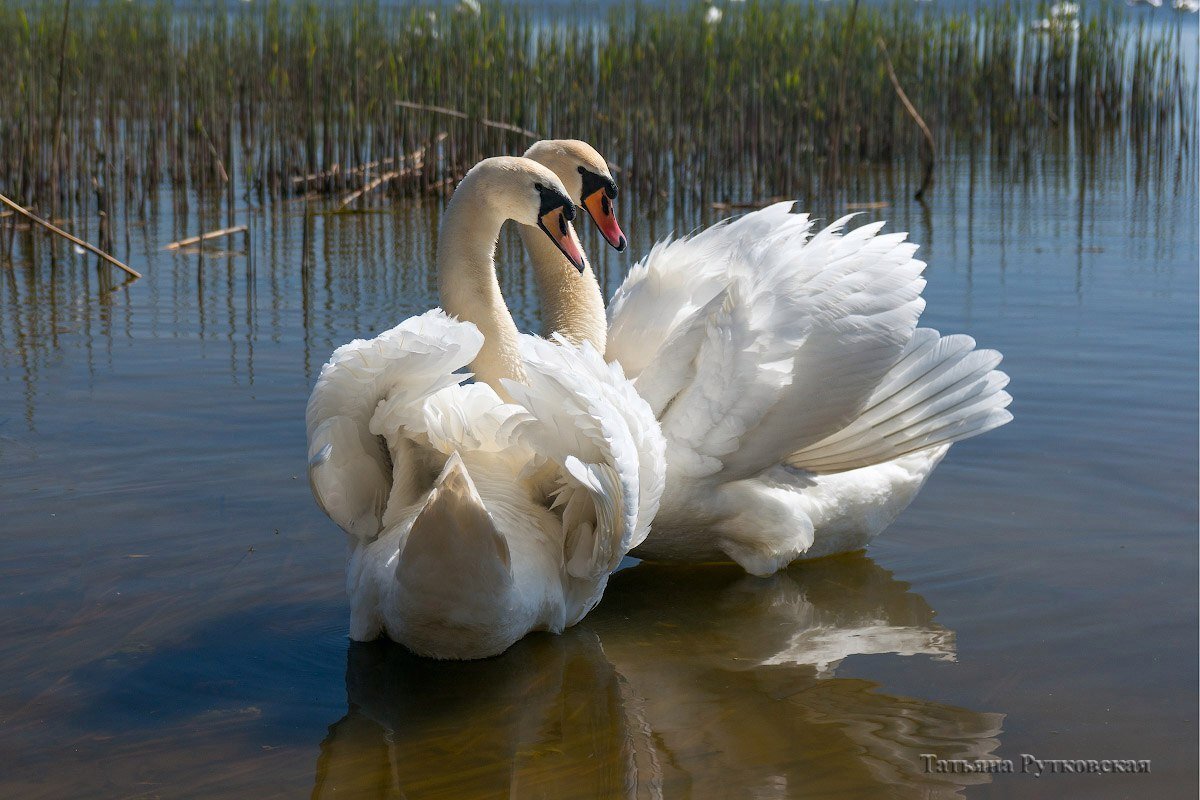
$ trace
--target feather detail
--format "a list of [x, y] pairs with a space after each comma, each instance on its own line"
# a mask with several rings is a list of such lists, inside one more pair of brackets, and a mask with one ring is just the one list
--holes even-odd
[[973, 338], [963, 335], [941, 337], [937, 331], [919, 328], [899, 362], [885, 376], [857, 419], [835, 434], [788, 457], [788, 465], [818, 473], [833, 473], [888, 461], [923, 448], [959, 441], [989, 431], [1011, 420], [1011, 413], [1006, 410], [1012, 397], [1004, 390], [1009, 376], [995, 369], [1002, 357], [994, 350], [976, 350]]
[[[393, 482], [393, 462], [372, 424], [378, 405], [390, 403], [394, 408], [418, 409], [425, 398], [468, 377], [454, 372], [468, 364], [480, 349], [483, 337], [473, 325], [455, 321], [436, 309], [408, 320], [370, 340], [357, 339], [336, 349], [320, 374], [306, 407], [310, 486], [319, 505], [344, 530], [361, 540], [370, 540], [379, 533]], [[416, 420], [403, 414], [390, 432], [403, 439], [404, 424]]]
[[[521, 338], [521, 352], [526, 374], [526, 382], [504, 381], [505, 390], [528, 411], [530, 418], [516, 429], [530, 450], [558, 466], [559, 474], [554, 506], [562, 512], [566, 569], [573, 577], [593, 579], [614, 569], [630, 548], [643, 541], [658, 507], [665, 480], [664, 440], [648, 405], [638, 395], [617, 365], [608, 365], [588, 342], [576, 347], [559, 337], [554, 343], [527, 335]], [[581, 504], [584, 497], [591, 498], [587, 507]]]
[[945, 336], [915, 327], [924, 307], [924, 265], [905, 233], [884, 233], [882, 221], [848, 228], [852, 214], [818, 230], [789, 203], [778, 203], [690, 236], [657, 245], [630, 273], [611, 303], [607, 356], [620, 362], [661, 422], [667, 441], [668, 481], [655, 533], [634, 552], [640, 557], [697, 560], [732, 557], [754, 574], [769, 574], [797, 558], [860, 547], [876, 535], [911, 501], [951, 443], [1009, 422], [1007, 376], [996, 370], [1000, 354], [976, 348], [969, 336]]

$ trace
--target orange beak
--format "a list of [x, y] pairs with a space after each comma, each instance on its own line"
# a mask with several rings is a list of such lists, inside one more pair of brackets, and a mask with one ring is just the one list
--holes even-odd
[[563, 207], [558, 207], [539, 217], [538, 226], [546, 233], [572, 265], [582, 273], [585, 268], [585, 259], [579, 241]]
[[624, 250], [627, 244], [626, 238], [621, 230], [615, 215], [615, 208], [612, 200], [605, 189], [601, 188], [584, 198], [583, 205], [608, 243], [619, 252]]

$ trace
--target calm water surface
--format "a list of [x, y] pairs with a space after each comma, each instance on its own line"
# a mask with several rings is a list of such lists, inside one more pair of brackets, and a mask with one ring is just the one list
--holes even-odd
[[[826, 218], [857, 202], [889, 202], [859, 219], [888, 218], [920, 242], [929, 265], [926, 324], [1004, 351], [1017, 420], [1003, 429], [955, 447], [916, 502], [867, 552], [798, 566], [767, 580], [724, 566], [673, 568], [632, 562], [613, 579], [602, 605], [564, 636], [533, 635], [500, 658], [469, 664], [426, 663], [387, 643], [349, 644], [343, 582], [344, 536], [313, 505], [305, 478], [303, 408], [315, 373], [336, 344], [381, 330], [436, 303], [431, 264], [440, 200], [411, 201], [377, 213], [316, 216], [306, 247], [300, 205], [241, 211], [251, 239], [170, 254], [163, 244], [222, 221], [163, 201], [149, 221], [118, 228], [118, 253], [147, 274], [129, 286], [41, 236], [17, 234], [15, 267], [0, 269], [0, 787], [3, 797], [761, 797], [1193, 797], [1197, 779], [1197, 196], [1194, 169], [1052, 157], [1013, 170], [966, 157], [944, 165], [928, 208], [909, 201], [887, 175], [867, 176], [843, 198], [810, 202]], [[965, 758], [1131, 758], [1152, 760], [1150, 775], [927, 775], [920, 753]], [[723, 212], [664, 198], [622, 209], [639, 255], [656, 238], [713, 221]], [[537, 330], [536, 299], [514, 238], [505, 242], [503, 285], [521, 324]], [[631, 261], [584, 236], [611, 294]]]

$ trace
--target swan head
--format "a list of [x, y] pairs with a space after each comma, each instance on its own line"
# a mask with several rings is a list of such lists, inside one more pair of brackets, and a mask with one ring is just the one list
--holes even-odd
[[541, 229], [572, 264], [582, 272], [585, 267], [585, 260], [580, 243], [571, 224], [576, 215], [575, 205], [562, 181], [549, 169], [530, 159], [521, 157], [493, 157], [479, 162], [464, 177], [456, 192], [481, 198], [497, 216]]
[[559, 177], [575, 205], [582, 207], [586, 211], [608, 243], [619, 251], [623, 251], [628, 242], [620, 227], [616, 216], [614, 203], [617, 193], [617, 187], [606, 161], [595, 149], [585, 142], [578, 140], [540, 140], [526, 151], [525, 156], [549, 168]]

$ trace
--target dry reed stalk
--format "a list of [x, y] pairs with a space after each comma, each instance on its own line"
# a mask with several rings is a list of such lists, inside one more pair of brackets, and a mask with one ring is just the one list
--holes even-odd
[[378, 188], [386, 183], [408, 175], [412, 175], [423, 166], [423, 160], [419, 156], [412, 165], [403, 169], [385, 173], [379, 177], [367, 183], [361, 188], [346, 195], [337, 206], [336, 211], [343, 211], [355, 201]]
[[876, 40], [882, 54], [890, 81], [897, 95], [907, 112], [916, 123], [922, 132], [926, 145], [924, 153], [924, 173], [920, 187], [914, 195], [914, 199], [921, 200], [925, 192], [932, 182], [935, 156], [935, 143], [934, 138], [928, 126], [903, 89], [896, 75], [886, 44], [881, 36]]
[[724, 210], [755, 209], [764, 208], [773, 204], [795, 198], [780, 196], [755, 200], [734, 202], [727, 202], [717, 201], [710, 204], [710, 207], [714, 210]]
[[[304, 184], [337, 176], [340, 172], [340, 164], [335, 163], [329, 168], [325, 170], [301, 176], [295, 176], [291, 178], [292, 185]], [[351, 173], [386, 165], [394, 162], [394, 159], [382, 159], [382, 160], [370, 162], [350, 170]]]
[[477, 122], [485, 127], [506, 131], [518, 134], [535, 141], [545, 137], [533, 131], [505, 122], [473, 117], [461, 111], [440, 106], [422, 104], [409, 101], [395, 101], [396, 106], [409, 109], [429, 112], [449, 116], [460, 119]]
[[409, 175], [413, 175], [424, 166], [424, 158], [429, 148], [445, 140], [449, 134], [445, 132], [440, 132], [431, 144], [419, 148], [408, 154], [405, 158], [409, 165], [399, 170], [392, 171], [384, 174], [355, 191], [350, 193], [341, 201], [336, 210], [340, 211], [346, 209], [349, 205], [368, 193], [393, 180]]
[[61, 33], [59, 44], [59, 59], [57, 79], [56, 108], [54, 121], [51, 160], [51, 180], [55, 187], [55, 198], [57, 198], [58, 186], [58, 164], [60, 144], [62, 133], [63, 101], [63, 87], [65, 67], [67, 37], [71, 0], [65, 0]]
[[51, 232], [89, 251], [124, 271], [136, 279], [143, 277], [140, 273], [121, 262], [109, 254], [61, 229], [47, 221], [33, 214], [4, 195], [0, 195], [0, 201], [32, 222], [45, 228]]
[[236, 225], [234, 226], [208, 232], [167, 244], [163, 249], [170, 250], [176, 250], [180, 248], [201, 243], [208, 240], [233, 235], [239, 233], [246, 233], [248, 236], [248, 229], [246, 225]]

